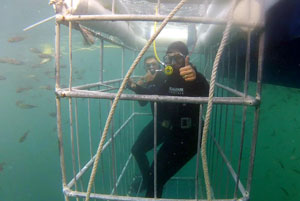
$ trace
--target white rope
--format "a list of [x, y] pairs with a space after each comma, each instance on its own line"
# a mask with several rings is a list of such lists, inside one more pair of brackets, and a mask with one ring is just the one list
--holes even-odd
[[233, 13], [237, 0], [233, 0], [233, 3], [230, 12], [229, 11], [228, 21], [219, 47], [215, 58], [213, 67], [210, 81], [209, 98], [208, 103], [203, 132], [201, 151], [202, 160], [205, 182], [207, 194], [207, 200], [211, 201], [212, 200], [211, 195], [210, 182], [208, 169], [207, 160], [207, 155], [206, 151], [207, 145], [207, 138], [208, 128], [210, 121], [211, 111], [212, 113], [213, 100], [215, 84], [217, 72], [219, 64], [225, 45], [226, 45], [233, 19]]
[[91, 174], [88, 186], [86, 200], [84, 201], [89, 201], [92, 185], [93, 184], [97, 169], [99, 160], [101, 155], [101, 151], [106, 138], [109, 126], [117, 104], [122, 93], [125, 87], [130, 76], [134, 70], [140, 60], [152, 43], [153, 41], [158, 35], [168, 22], [183, 5], [187, 0], [181, 0], [179, 4], [174, 8], [168, 16], [162, 23], [157, 31], [149, 40], [140, 52], [139, 54], [128, 71], [124, 79], [116, 96], [113, 103], [104, 128], [103, 134], [98, 147], [96, 156]]

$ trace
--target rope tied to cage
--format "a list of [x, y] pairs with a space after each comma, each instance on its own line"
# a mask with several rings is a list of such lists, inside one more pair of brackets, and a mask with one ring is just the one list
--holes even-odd
[[140, 52], [135, 60], [129, 69], [126, 75], [114, 100], [106, 122], [102, 136], [98, 147], [93, 167], [89, 181], [88, 186], [87, 193], [85, 201], [89, 201], [91, 192], [95, 177], [99, 161], [104, 143], [106, 138], [110, 123], [114, 114], [114, 112], [120, 97], [125, 87], [130, 76], [141, 59], [154, 40], [165, 26], [166, 26], [168, 22], [175, 14], [184, 4], [187, 0], [181, 0], [180, 2], [170, 13], [164, 20], [158, 29], [147, 42], [146, 44]]
[[205, 120], [202, 137], [201, 149], [201, 153], [203, 170], [205, 181], [207, 196], [207, 200], [211, 201], [212, 200], [211, 196], [210, 181], [208, 169], [207, 158], [206, 147], [207, 149], [207, 142], [208, 128], [210, 121], [211, 114], [212, 110], [214, 93], [215, 84], [217, 72], [220, 60], [222, 55], [229, 36], [230, 31], [233, 21], [233, 14], [235, 6], [236, 5], [238, 0], [233, 0], [233, 1], [228, 17], [228, 21], [224, 30], [222, 39], [215, 58], [214, 62], [210, 81], [210, 85], [208, 102], [206, 115]]

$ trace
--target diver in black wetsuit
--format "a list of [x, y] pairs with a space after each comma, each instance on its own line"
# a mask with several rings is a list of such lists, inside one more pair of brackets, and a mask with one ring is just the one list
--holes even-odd
[[[175, 174], [196, 154], [197, 150], [198, 127], [199, 121], [199, 104], [173, 103], [164, 102], [157, 104], [157, 145], [162, 144], [157, 154], [157, 197], [161, 197], [164, 184]], [[201, 73], [197, 72], [193, 65], [189, 61], [188, 50], [185, 44], [179, 41], [171, 44], [168, 48], [164, 60], [165, 64], [172, 66], [174, 72], [170, 75], [166, 75], [161, 71], [159, 71], [159, 63], [154, 57], [146, 58], [145, 63], [147, 71], [146, 75], [136, 83], [130, 80], [129, 84], [129, 88], [138, 94], [178, 96], [191, 96], [195, 97], [202, 96], [208, 96], [209, 86], [205, 78]], [[132, 153], [140, 169], [143, 179], [142, 188], [147, 188], [146, 197], [154, 197], [154, 162], [150, 167], [146, 153], [154, 148], [153, 119], [142, 131], [138, 137], [132, 148]], [[140, 102], [141, 105], [145, 105], [145, 102]], [[153, 112], [153, 103], [151, 106]]]

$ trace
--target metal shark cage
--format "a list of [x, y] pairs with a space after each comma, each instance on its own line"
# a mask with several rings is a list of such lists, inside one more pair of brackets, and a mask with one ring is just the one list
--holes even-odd
[[[96, 157], [95, 148], [101, 137], [105, 116], [110, 108], [125, 75], [125, 51], [135, 57], [137, 54], [137, 50], [107, 38], [98, 33], [94, 33], [100, 40], [100, 47], [99, 82], [76, 86], [72, 86], [73, 65], [72, 60], [72, 22], [91, 21], [163, 21], [167, 16], [115, 15], [98, 15], [80, 16], [72, 15], [64, 16], [56, 15], [56, 57], [56, 86], [57, 124], [59, 148], [63, 190], [65, 200], [81, 200], [87, 197], [87, 190], [89, 176]], [[207, 142], [209, 177], [211, 181], [210, 187], [212, 200], [249, 200], [253, 174], [255, 150], [257, 138], [260, 103], [263, 49], [264, 33], [260, 30], [256, 35], [258, 36], [257, 45], [258, 53], [255, 64], [250, 62], [253, 45], [251, 41], [253, 25], [236, 22], [232, 24], [248, 27], [245, 39], [236, 40], [232, 35], [224, 50], [220, 61], [215, 94], [213, 100], [213, 107]], [[209, 97], [180, 97], [145, 95], [138, 95], [127, 93], [120, 96], [121, 102], [117, 108], [118, 119], [113, 119], [109, 131], [109, 137], [106, 141], [101, 152], [100, 164], [90, 196], [93, 199], [98, 200], [209, 200], [205, 193], [206, 191], [201, 163], [200, 148], [200, 138], [198, 144], [198, 152], [190, 164], [194, 170], [185, 175], [176, 175], [166, 184], [164, 198], [145, 198], [140, 195], [126, 195], [133, 178], [139, 173], [132, 156], [131, 149], [138, 132], [143, 126], [142, 122], [150, 118], [151, 114], [138, 111], [135, 102], [139, 100], [155, 102], [155, 110], [157, 102], [171, 102], [192, 103], [201, 104], [200, 116], [204, 116]], [[103, 73], [105, 68], [103, 64], [105, 51], [104, 42], [120, 46], [121, 50], [120, 58], [122, 62], [120, 79], [104, 80]], [[61, 48], [61, 22], [69, 22], [69, 60], [70, 66], [69, 87], [61, 88], [60, 46]], [[199, 70], [209, 78], [212, 65], [218, 49], [218, 45], [203, 48], [203, 53], [194, 53], [195, 57], [202, 57]], [[226, 20], [212, 19], [201, 17], [174, 17], [169, 21], [178, 22], [202, 23], [223, 25], [227, 24]], [[254, 68], [257, 72], [254, 81], [250, 83], [250, 73]], [[63, 124], [61, 119], [65, 116], [69, 116], [69, 124]], [[157, 146], [155, 143], [153, 159], [156, 164], [156, 152]], [[156, 113], [154, 113], [154, 123], [156, 118]], [[79, 121], [84, 121], [85, 127]], [[63, 109], [69, 108], [68, 112]]]

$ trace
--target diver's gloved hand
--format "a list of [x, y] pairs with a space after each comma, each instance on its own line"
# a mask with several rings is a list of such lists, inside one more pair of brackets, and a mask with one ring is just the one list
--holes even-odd
[[136, 88], [136, 84], [133, 80], [129, 78], [127, 84], [126, 83], [126, 88], [131, 89], [135, 89]]
[[194, 68], [189, 64], [189, 56], [186, 56], [185, 61], [185, 66], [180, 68], [179, 70], [180, 74], [181, 77], [186, 81], [191, 82], [189, 81], [194, 81], [196, 78], [196, 72]]
[[156, 70], [154, 73], [148, 70], [144, 77], [143, 76], [141, 80], [145, 83], [148, 83], [154, 80], [157, 74]]

